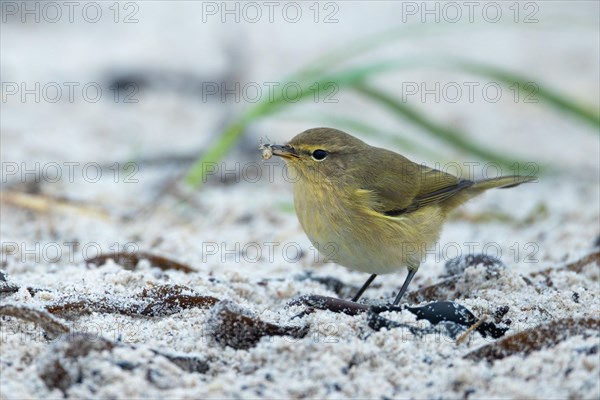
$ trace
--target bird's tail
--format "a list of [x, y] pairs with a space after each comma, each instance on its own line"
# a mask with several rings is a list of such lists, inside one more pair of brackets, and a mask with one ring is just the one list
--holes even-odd
[[523, 183], [530, 182], [537, 180], [537, 177], [531, 176], [522, 176], [515, 175], [511, 176], [505, 176], [477, 181], [474, 184], [470, 189], [478, 191], [483, 191], [494, 188], [509, 188], [517, 186]]

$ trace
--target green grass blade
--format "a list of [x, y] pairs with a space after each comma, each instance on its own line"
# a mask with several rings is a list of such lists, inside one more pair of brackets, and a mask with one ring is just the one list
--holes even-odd
[[499, 81], [509, 89], [522, 91], [518, 97], [530, 96], [533, 103], [537, 100], [554, 107], [558, 110], [581, 120], [595, 128], [594, 132], [600, 134], [600, 114], [594, 111], [593, 107], [581, 105], [567, 96], [537, 82], [533, 79], [517, 73], [486, 65], [463, 60], [437, 58], [416, 58], [399, 61], [393, 61], [379, 62], [371, 65], [348, 69], [329, 76], [330, 81], [339, 77], [346, 80], [348, 85], [358, 84], [370, 75], [374, 75], [409, 68], [423, 68], [424, 64], [429, 68], [452, 69], [462, 72], [471, 73]]
[[223, 134], [215, 144], [195, 162], [186, 176], [185, 180], [187, 184], [196, 188], [201, 184], [206, 182], [207, 175], [214, 164], [218, 162], [226, 155], [229, 150], [237, 141], [242, 134], [246, 125], [242, 122], [237, 122], [227, 127]]
[[472, 154], [488, 160], [497, 162], [504, 167], [509, 167], [517, 161], [513, 158], [508, 158], [476, 144], [462, 133], [438, 124], [423, 115], [411, 107], [368, 85], [358, 85], [354, 87], [355, 90], [385, 107], [404, 119], [409, 121], [425, 130], [439, 139], [456, 147], [463, 149]]
[[[520, 90], [524, 91], [523, 95], [528, 95], [532, 97], [533, 102], [538, 99], [543, 101], [563, 112], [578, 118], [596, 128], [600, 128], [600, 114], [596, 113], [591, 107], [580, 105], [575, 101], [570, 99], [565, 95], [557, 92], [545, 86], [539, 84], [533, 79], [508, 71], [496, 67], [465, 61], [459, 61], [454, 64], [458, 69], [494, 79], [498, 80], [510, 88], [515, 86]], [[596, 133], [600, 134], [600, 130], [595, 130]]]

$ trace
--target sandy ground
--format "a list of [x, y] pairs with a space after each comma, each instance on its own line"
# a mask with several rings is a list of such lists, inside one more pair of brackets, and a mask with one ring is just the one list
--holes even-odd
[[[142, 71], [163, 74], [139, 93], [139, 103], [69, 101], [21, 101], [17, 95], [2, 101], [2, 172], [0, 297], [1, 327], [0, 396], [4, 399], [37, 398], [531, 398], [599, 398], [600, 222], [600, 144], [593, 128], [542, 105], [528, 105], [505, 98], [501, 102], [414, 103], [440, 121], [465, 130], [477, 141], [525, 160], [558, 167], [535, 182], [512, 189], [492, 191], [467, 204], [450, 217], [438, 245], [422, 265], [412, 285], [414, 305], [449, 299], [508, 331], [498, 340], [473, 332], [462, 342], [409, 312], [380, 314], [404, 326], [374, 330], [366, 312], [354, 316], [322, 309], [295, 319], [307, 306], [288, 304], [305, 293], [347, 298], [368, 276], [323, 261], [302, 231], [293, 212], [291, 189], [280, 164], [265, 164], [257, 148], [261, 136], [282, 141], [319, 122], [269, 119], [252, 127], [238, 147], [216, 166], [215, 174], [197, 191], [181, 182], [194, 157], [215, 139], [228, 120], [249, 104], [242, 102], [200, 101], [171, 81], [164, 90], [164, 72], [191, 73], [202, 81], [236, 80], [264, 82], [278, 79], [305, 61], [303, 56], [314, 49], [315, 57], [352, 38], [397, 24], [393, 11], [340, 2], [340, 24], [315, 26], [304, 21], [275, 34], [282, 24], [199, 24], [194, 3], [183, 2], [167, 10], [158, 2], [140, 8], [138, 25], [2, 23], [2, 82], [99, 82], [104, 88], [116, 75]], [[520, 27], [478, 27], [479, 34], [457, 33], [399, 43], [378, 56], [417, 54], [425, 49], [443, 49], [525, 72], [598, 109], [598, 4], [539, 3], [541, 23], [525, 35]], [[372, 110], [353, 94], [341, 92], [339, 104], [311, 104], [299, 107], [306, 114], [354, 110], [443, 154], [441, 161], [409, 152], [411, 159], [428, 164], [473, 161], [467, 155], [426, 138], [422, 131]], [[365, 295], [366, 303], [383, 304], [391, 299], [404, 279], [404, 272], [378, 278]], [[498, 258], [505, 268], [493, 269], [473, 262], [449, 278], [448, 261], [479, 253]], [[429, 71], [412, 72], [402, 76], [390, 75], [389, 82], [473, 79]], [[356, 33], [357, 23], [368, 16], [380, 18]], [[382, 139], [362, 137], [368, 141], [402, 151]], [[483, 162], [474, 169], [477, 176], [488, 172]], [[84, 261], [101, 255], [110, 256], [94, 264]], [[247, 37], [246, 47], [237, 45], [239, 34]], [[438, 292], [416, 292], [434, 284]], [[151, 256], [161, 256], [180, 264], [167, 263]], [[480, 349], [491, 345], [487, 358]], [[267, 48], [265, 38], [275, 38]]]

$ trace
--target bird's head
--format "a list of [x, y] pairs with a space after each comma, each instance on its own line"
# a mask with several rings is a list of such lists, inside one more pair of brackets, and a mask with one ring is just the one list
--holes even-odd
[[304, 131], [296, 136], [285, 145], [267, 145], [272, 154], [283, 158], [289, 168], [296, 172], [298, 179], [304, 179], [314, 182], [336, 182], [342, 180], [359, 161], [365, 150], [371, 148], [366, 143], [342, 131], [330, 128], [314, 128]]

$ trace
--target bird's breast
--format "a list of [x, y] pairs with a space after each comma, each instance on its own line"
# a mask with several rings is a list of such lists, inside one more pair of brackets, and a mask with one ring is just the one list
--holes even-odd
[[359, 190], [339, 190], [333, 184], [305, 182], [294, 182], [294, 197], [295, 209], [300, 223], [311, 242], [319, 251], [324, 260], [334, 262], [354, 270], [380, 274], [393, 272], [404, 267], [416, 270], [430, 246], [438, 237], [443, 217], [436, 207], [431, 207], [398, 217], [389, 217], [377, 212], [373, 208], [373, 196], [361, 195]]

